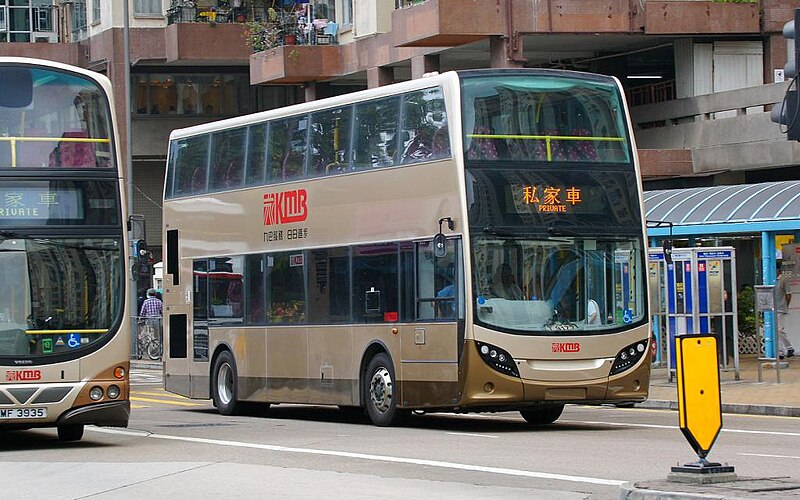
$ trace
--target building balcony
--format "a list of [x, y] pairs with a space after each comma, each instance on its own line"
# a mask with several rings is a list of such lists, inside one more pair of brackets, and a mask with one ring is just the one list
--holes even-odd
[[250, 55], [250, 83], [254, 85], [263, 84], [298, 84], [310, 81], [316, 81], [328, 79], [342, 74], [342, 59], [339, 46], [307, 45], [282, 45]]
[[682, 0], [649, 0], [645, 2], [644, 23], [644, 33], [653, 35], [662, 34], [725, 34], [760, 33], [759, 4], [755, 2], [745, 3]]
[[463, 45], [493, 36], [507, 35], [509, 24], [515, 33], [528, 34], [632, 33], [637, 34], [687, 34], [760, 33], [759, 3], [739, 3], [697, 0], [646, 0], [638, 3], [625, 0], [518, 0], [491, 2], [483, 0], [428, 0], [423, 3], [397, 9], [392, 14], [392, 28], [398, 47], [442, 47]]
[[251, 51], [245, 43], [245, 26], [241, 23], [177, 23], [166, 26], [165, 34], [166, 63], [191, 61], [197, 64], [247, 65]]

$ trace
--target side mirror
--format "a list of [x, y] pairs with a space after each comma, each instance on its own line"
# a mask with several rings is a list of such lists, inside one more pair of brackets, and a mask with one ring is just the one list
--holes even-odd
[[664, 240], [662, 247], [664, 255], [665, 260], [668, 265], [673, 263], [672, 256], [672, 249], [673, 249], [671, 240], [667, 239], [668, 240]]
[[447, 251], [446, 238], [444, 234], [440, 232], [434, 236], [433, 240], [434, 250], [434, 256], [437, 258], [442, 258], [447, 255]]

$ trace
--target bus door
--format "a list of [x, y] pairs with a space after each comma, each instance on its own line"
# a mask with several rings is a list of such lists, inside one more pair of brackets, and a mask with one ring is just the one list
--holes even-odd
[[179, 259], [179, 230], [176, 224], [172, 223], [166, 232], [166, 249], [164, 262], [163, 285], [164, 314], [163, 327], [163, 337], [164, 347], [163, 354], [165, 378], [164, 385], [166, 390], [189, 397], [191, 393], [191, 389], [189, 377], [190, 352], [191, 346], [189, 331], [191, 324], [191, 307], [193, 292], [192, 281], [184, 278], [191, 277], [189, 269], [181, 270], [181, 263]]
[[401, 395], [404, 406], [429, 407], [452, 405], [458, 401], [458, 358], [464, 341], [464, 276], [462, 246], [459, 237], [446, 240], [447, 251], [445, 257], [435, 257], [431, 240], [419, 242], [401, 249], [403, 302], [412, 306], [403, 311], [405, 316], [414, 320], [399, 324], [401, 340], [400, 364]]

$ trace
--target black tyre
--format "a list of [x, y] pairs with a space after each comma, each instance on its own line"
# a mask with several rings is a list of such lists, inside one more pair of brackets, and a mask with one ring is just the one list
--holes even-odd
[[399, 395], [399, 389], [396, 385], [396, 380], [393, 366], [388, 356], [381, 352], [372, 358], [366, 370], [364, 383], [365, 391], [365, 405], [367, 415], [375, 426], [390, 426], [399, 424], [408, 412], [397, 409], [397, 399]]
[[156, 340], [151, 340], [147, 346], [147, 353], [150, 360], [160, 360], [162, 353], [162, 348], [161, 343]]
[[58, 436], [61, 441], [78, 441], [82, 438], [84, 431], [84, 424], [74, 424], [72, 425], [62, 425], [57, 427]]
[[553, 423], [559, 418], [562, 413], [564, 408], [564, 404], [543, 404], [538, 406], [529, 408], [524, 410], [520, 410], [521, 415], [529, 424], [536, 425], [544, 425]]
[[213, 366], [212, 377], [212, 397], [214, 405], [221, 415], [233, 415], [238, 413], [240, 406], [237, 401], [238, 392], [237, 387], [237, 374], [235, 362], [232, 355], [229, 351], [223, 351], [217, 358]]

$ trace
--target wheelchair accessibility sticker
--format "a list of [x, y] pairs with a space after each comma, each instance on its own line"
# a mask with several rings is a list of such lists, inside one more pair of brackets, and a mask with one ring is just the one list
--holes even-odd
[[628, 324], [632, 322], [632, 312], [630, 309], [626, 309], [623, 313], [623, 323]]
[[80, 334], [74, 333], [70, 333], [68, 337], [67, 344], [69, 348], [75, 348], [80, 347], [81, 343], [81, 338]]

